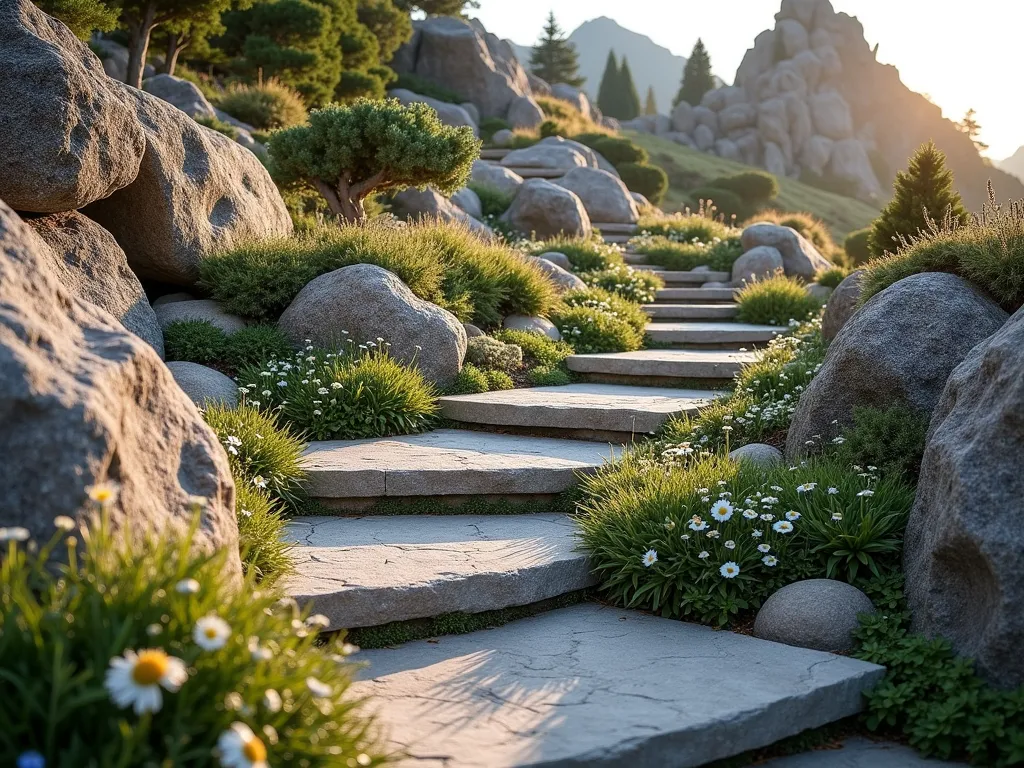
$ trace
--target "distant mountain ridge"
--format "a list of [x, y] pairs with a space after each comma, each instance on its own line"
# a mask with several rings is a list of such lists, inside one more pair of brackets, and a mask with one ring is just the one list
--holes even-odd
[[996, 167], [1024, 181], [1024, 146], [1021, 146], [1014, 154], [1005, 159], [995, 163]]

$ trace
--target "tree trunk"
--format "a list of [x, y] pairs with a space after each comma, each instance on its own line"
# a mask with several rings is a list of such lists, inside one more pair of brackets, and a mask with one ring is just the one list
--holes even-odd
[[141, 88], [149, 43], [155, 20], [155, 7], [153, 3], [148, 3], [137, 20], [129, 22], [129, 56], [127, 70], [126, 83], [136, 88]]
[[348, 186], [346, 182], [339, 181], [338, 189], [334, 189], [327, 183], [319, 179], [314, 179], [314, 185], [320, 194], [325, 198], [332, 212], [341, 221], [349, 223], [361, 223], [365, 217], [365, 213], [361, 200], [353, 200], [348, 195]]
[[186, 35], [177, 33], [168, 33], [168, 37], [165, 66], [165, 73], [173, 76], [179, 56], [183, 50], [188, 47], [190, 41]]

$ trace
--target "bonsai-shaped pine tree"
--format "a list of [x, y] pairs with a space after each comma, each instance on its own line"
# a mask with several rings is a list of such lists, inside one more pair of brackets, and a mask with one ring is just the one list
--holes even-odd
[[586, 79], [578, 74], [578, 55], [574, 45], [568, 41], [551, 11], [544, 27], [542, 35], [531, 55], [530, 68], [533, 74], [549, 83], [564, 83], [576, 87], [582, 86]]
[[658, 114], [657, 104], [653, 86], [649, 86], [646, 97], [643, 113], [645, 115], [654, 115]]
[[702, 99], [707, 92], [714, 89], [715, 85], [711, 69], [710, 57], [701, 39], [698, 39], [684, 68], [683, 76], [680, 89], [673, 102], [673, 107], [684, 101], [693, 106], [699, 105]]
[[633, 120], [641, 114], [641, 103], [631, 72], [627, 59], [623, 57], [619, 73], [619, 84], [621, 103], [620, 115], [612, 115], [621, 120]]
[[598, 107], [604, 114], [614, 117], [620, 111], [619, 74], [619, 67], [614, 50], [610, 50], [606, 61], [606, 65], [600, 82], [597, 100]]
[[954, 223], [967, 223], [969, 216], [955, 187], [953, 173], [945, 166], [945, 155], [930, 141], [918, 148], [911, 159], [908, 170], [898, 172], [894, 184], [894, 196], [873, 224], [869, 240], [869, 249], [873, 258], [898, 249], [902, 238], [910, 238], [928, 229], [928, 220], [941, 223], [948, 213]]
[[272, 174], [281, 185], [306, 184], [319, 192], [339, 219], [350, 222], [361, 222], [365, 217], [363, 201], [370, 193], [431, 185], [443, 194], [450, 194], [465, 185], [481, 145], [469, 127], [443, 126], [434, 109], [420, 102], [403, 107], [396, 99], [379, 100], [358, 99], [349, 105], [332, 105], [310, 113], [308, 124], [279, 131], [273, 134], [268, 143]]

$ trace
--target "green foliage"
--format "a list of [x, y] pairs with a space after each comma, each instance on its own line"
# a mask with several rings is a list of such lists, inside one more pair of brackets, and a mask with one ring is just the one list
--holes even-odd
[[808, 319], [821, 308], [821, 302], [809, 294], [804, 285], [796, 279], [785, 275], [781, 272], [771, 277], [746, 283], [736, 296], [738, 308], [736, 318], [740, 322], [755, 324], [781, 325], [799, 324]]
[[194, 118], [196, 122], [203, 126], [222, 134], [233, 140], [237, 139], [239, 135], [239, 131], [237, 127], [216, 117], [212, 117], [199, 115]]
[[515, 195], [512, 193], [508, 193], [486, 184], [470, 183], [469, 188], [476, 193], [480, 200], [484, 217], [498, 217], [505, 213], [511, 205]]
[[409, 73], [398, 74], [396, 82], [390, 87], [396, 89], [403, 89], [447, 103], [458, 104], [468, 101], [456, 92], [431, 80]]
[[[352, 651], [340, 639], [318, 634], [323, 624], [272, 588], [257, 584], [253, 568], [242, 585], [222, 577], [227, 551], [205, 556], [191, 547], [192, 534], [200, 522], [199, 512], [188, 535], [114, 536], [105, 515], [88, 530], [69, 536], [60, 529], [37, 549], [10, 542], [0, 568], [0, 667], [11, 695], [0, 698], [0, 764], [14, 766], [23, 752], [37, 750], [48, 766], [212, 765], [219, 738], [236, 724], [244, 724], [266, 749], [268, 765], [334, 766], [340, 764], [381, 765], [384, 761], [371, 735], [372, 725], [348, 691], [354, 668], [342, 658]], [[117, 659], [134, 660], [136, 654], [181, 673], [156, 690], [152, 713], [116, 704], [105, 684]], [[210, 619], [224, 622], [223, 642], [204, 648], [195, 638]], [[61, 553], [62, 566], [47, 561], [66, 535], [68, 543]], [[57, 526], [73, 521], [57, 518]]]
[[850, 266], [855, 268], [866, 264], [871, 258], [871, 253], [869, 243], [872, 228], [864, 228], [850, 233], [846, 238], [843, 246], [846, 257], [846, 261]]
[[627, 163], [633, 163], [642, 165], [647, 164], [649, 157], [647, 152], [628, 138], [616, 136], [602, 136], [591, 142], [585, 142], [617, 168], [621, 165]]
[[435, 110], [422, 102], [404, 106], [394, 99], [379, 101], [358, 99], [350, 105], [333, 105], [311, 112], [308, 124], [281, 130], [271, 136], [268, 149], [275, 180], [284, 185], [303, 184], [317, 188], [338, 216], [353, 221], [363, 219], [362, 201], [369, 193], [432, 185], [442, 194], [449, 195], [465, 185], [481, 145], [470, 128], [445, 126], [440, 121]]
[[489, 336], [480, 336], [468, 339], [465, 361], [482, 369], [509, 372], [517, 370], [522, 367], [523, 359], [523, 350], [515, 344], [509, 344]]
[[484, 371], [488, 385], [488, 391], [496, 391], [509, 390], [515, 387], [514, 381], [509, 374], [501, 370], [489, 369]]
[[561, 235], [544, 241], [533, 241], [527, 244], [527, 251], [534, 255], [550, 252], [562, 253], [570, 260], [573, 271], [577, 273], [609, 269], [624, 264], [623, 258], [618, 248], [596, 237], [591, 238], [573, 237]]
[[508, 121], [501, 118], [490, 117], [488, 118], [483, 118], [478, 126], [481, 138], [485, 144], [491, 142], [495, 133], [501, 130], [511, 130], [512, 126]]
[[630, 240], [630, 248], [635, 252], [649, 256], [651, 261], [671, 270], [688, 271], [700, 266], [705, 266], [714, 271], [731, 271], [733, 264], [744, 251], [738, 233], [722, 239], [716, 236], [706, 243], [696, 238], [687, 241], [682, 239], [686, 235], [675, 235], [680, 241], [664, 236], [641, 235]]
[[903, 241], [930, 230], [929, 222], [942, 222], [948, 214], [953, 222], [965, 224], [969, 216], [954, 185], [953, 173], [945, 166], [945, 155], [930, 141], [918, 149], [911, 159], [908, 170], [898, 172], [894, 184], [894, 196], [874, 222], [869, 240], [870, 252], [876, 257], [899, 249]]
[[656, 206], [660, 204], [668, 187], [668, 177], [661, 167], [627, 162], [617, 167], [622, 181], [630, 191], [640, 193]]
[[619, 264], [603, 270], [583, 272], [578, 275], [588, 286], [599, 288], [612, 292], [639, 304], [651, 303], [655, 299], [657, 290], [664, 285], [664, 281], [653, 272], [647, 271], [635, 270], [624, 264]]
[[239, 386], [247, 390], [245, 403], [266, 412], [279, 412], [282, 422], [294, 433], [316, 440], [369, 438], [416, 433], [429, 428], [437, 411], [434, 390], [418, 370], [400, 363], [373, 342], [357, 347], [353, 341], [348, 348], [336, 352], [307, 348], [290, 359], [270, 360], [261, 365], [243, 368], [238, 375]]
[[705, 186], [693, 191], [691, 197], [693, 208], [710, 208], [717, 214], [721, 214], [727, 220], [741, 219], [745, 217], [751, 207], [744, 201], [739, 194], [726, 189], [710, 186]]
[[643, 234], [666, 237], [677, 242], [712, 242], [716, 239], [723, 240], [735, 233], [731, 228], [714, 218], [693, 213], [643, 217], [638, 221], [637, 230]]
[[900, 734], [915, 748], [927, 755], [946, 760], [968, 759], [973, 764], [994, 766], [1017, 765], [1024, 761], [1024, 687], [1011, 691], [997, 690], [987, 686], [974, 671], [971, 660], [955, 655], [949, 642], [941, 638], [931, 639], [908, 632], [906, 614], [882, 612], [861, 618], [861, 627], [854, 633], [858, 642], [857, 657], [886, 667], [886, 674], [882, 681], [865, 694], [867, 706], [866, 723], [870, 730]]
[[573, 353], [573, 348], [562, 341], [556, 341], [541, 333], [508, 329], [503, 329], [495, 332], [493, 337], [507, 344], [518, 346], [522, 350], [525, 364], [532, 368], [539, 367], [556, 368], [562, 364], [566, 358]]
[[464, 321], [487, 327], [497, 326], [509, 314], [546, 315], [557, 299], [553, 287], [542, 271], [507, 246], [485, 242], [457, 223], [419, 222], [400, 228], [372, 222], [362, 226], [325, 227], [290, 238], [248, 242], [205, 259], [199, 268], [203, 287], [231, 313], [259, 320], [275, 320], [308, 282], [317, 276], [356, 263], [372, 263], [394, 273], [419, 297], [445, 307]]
[[572, 378], [568, 371], [561, 367], [537, 366], [529, 371], [528, 377], [531, 383], [535, 386], [564, 386], [572, 383]]
[[650, 319], [638, 303], [626, 299], [615, 293], [600, 288], [590, 287], [589, 288], [569, 291], [561, 297], [566, 305], [572, 307], [587, 307], [603, 312], [626, 322], [642, 336]]
[[574, 349], [577, 353], [627, 352], [641, 348], [643, 341], [642, 332], [637, 331], [629, 322], [600, 307], [588, 306], [568, 306], [553, 313], [551, 318], [563, 337]]
[[217, 106], [237, 119], [247, 123], [259, 130], [265, 131], [289, 127], [303, 123], [307, 120], [307, 112], [299, 92], [271, 77], [260, 85], [231, 84], [223, 95], [218, 99]]
[[547, 18], [542, 34], [535, 46], [531, 55], [530, 68], [533, 74], [551, 84], [564, 83], [580, 88], [586, 80], [579, 75], [578, 55], [574, 45], [567, 40], [552, 11]]
[[293, 347], [284, 334], [276, 325], [251, 325], [234, 333], [228, 337], [224, 353], [225, 362], [233, 368], [259, 364], [263, 360], [287, 357], [293, 353]]
[[705, 94], [715, 88], [714, 78], [712, 74], [710, 57], [701, 39], [698, 39], [684, 68], [680, 89], [673, 101], [673, 107], [684, 101], [693, 106], [699, 105]]
[[823, 286], [834, 289], [838, 287], [849, 274], [849, 271], [843, 267], [833, 267], [821, 271], [816, 274], [814, 282]]
[[293, 570], [291, 547], [286, 541], [287, 523], [281, 503], [274, 500], [263, 490], [240, 482], [236, 478], [236, 512], [239, 534], [239, 547], [244, 573], [252, 575], [263, 584], [273, 583]]
[[164, 329], [165, 354], [167, 361], [187, 361], [206, 365], [218, 362], [224, 359], [228, 336], [219, 328], [204, 320], [184, 320], [171, 323]]
[[646, 96], [643, 111], [643, 115], [656, 115], [659, 113], [653, 86], [649, 86]]
[[871, 472], [878, 468], [884, 476], [902, 475], [915, 482], [919, 474], [929, 423], [928, 415], [914, 410], [904, 405], [895, 405], [887, 409], [856, 407], [853, 414], [853, 425], [843, 431], [832, 450], [849, 464], [867, 467]]
[[475, 365], [471, 363], [466, 363], [455, 379], [445, 387], [444, 394], [449, 396], [456, 395], [479, 394], [490, 390], [487, 374]]
[[418, 10], [429, 16], [459, 16], [463, 15], [465, 8], [478, 8], [480, 3], [476, 0], [394, 0], [395, 7], [407, 12]]
[[597, 98], [597, 104], [602, 113], [613, 118], [616, 112], [621, 111], [621, 90], [619, 84], [619, 65], [614, 50], [610, 50], [599, 86]]
[[709, 182], [708, 186], [719, 189], [727, 190], [737, 195], [745, 202], [753, 205], [762, 204], [778, 196], [780, 190], [778, 180], [774, 175], [764, 171], [750, 171], [727, 176], [723, 176]]
[[[233, 476], [239, 486], [254, 487], [264, 491], [271, 500], [281, 501], [295, 512], [306, 497], [302, 485], [306, 475], [302, 465], [303, 442], [278, 424], [278, 414], [244, 403], [235, 408], [209, 403], [203, 411], [205, 420], [217, 434], [227, 453]], [[250, 397], [260, 396], [257, 391]]]
[[35, 3], [43, 11], [64, 23], [80, 39], [87, 41], [93, 31], [110, 31], [117, 25], [118, 13], [116, 6], [112, 6], [101, 0], [39, 0]]

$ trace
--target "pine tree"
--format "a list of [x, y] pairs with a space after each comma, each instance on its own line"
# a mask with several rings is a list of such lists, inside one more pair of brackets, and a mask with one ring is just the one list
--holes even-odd
[[653, 86], [649, 86], [646, 97], [643, 114], [646, 115], [654, 115], [658, 114], [658, 110]]
[[979, 152], [983, 152], [990, 146], [978, 138], [982, 128], [976, 118], [976, 111], [971, 107], [966, 113], [962, 121], [957, 124], [958, 129], [967, 135], [972, 140]]
[[599, 88], [597, 99], [598, 108], [606, 115], [613, 116], [619, 111], [620, 101], [618, 97], [619, 67], [614, 51], [610, 49]]
[[622, 61], [619, 76], [619, 85], [622, 102], [621, 115], [614, 116], [621, 120], [633, 120], [641, 114], [641, 102], [629, 67], [628, 60], [624, 57]]
[[578, 55], [574, 45], [567, 40], [565, 34], [558, 24], [552, 11], [548, 17], [542, 35], [534, 49], [531, 57], [530, 68], [533, 74], [551, 84], [565, 83], [575, 87], [581, 87], [586, 80], [578, 74]]
[[683, 76], [680, 89], [673, 102], [673, 107], [684, 101], [693, 106], [699, 105], [704, 95], [715, 87], [714, 79], [711, 70], [711, 63], [709, 55], [701, 39], [698, 39], [684, 68]]
[[74, 34], [83, 40], [88, 38], [94, 30], [109, 31], [117, 25], [118, 10], [113, 3], [108, 3], [103, 0], [36, 0], [36, 4], [46, 13], [58, 19], [71, 29]]
[[930, 141], [918, 149], [910, 161], [908, 170], [898, 172], [894, 184], [894, 196], [872, 225], [869, 246], [872, 258], [898, 249], [900, 237], [909, 238], [928, 228], [928, 220], [941, 222], [948, 212], [954, 220], [964, 223], [970, 218], [955, 187], [953, 173], [945, 166], [945, 155]]

